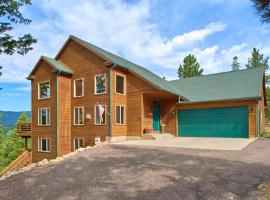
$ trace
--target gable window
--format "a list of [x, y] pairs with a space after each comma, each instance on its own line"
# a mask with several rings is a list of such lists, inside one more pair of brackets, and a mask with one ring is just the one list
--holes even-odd
[[74, 97], [80, 97], [84, 96], [84, 80], [82, 79], [76, 79], [78, 80], [74, 80]]
[[79, 149], [79, 148], [83, 148], [84, 144], [84, 139], [82, 138], [75, 138], [74, 141], [74, 149], [75, 151]]
[[121, 94], [125, 94], [125, 77], [117, 74], [116, 77], [116, 84], [115, 82], [116, 86], [116, 93]]
[[106, 125], [106, 105], [102, 105], [99, 104], [95, 105], [95, 125]]
[[50, 109], [48, 108], [40, 108], [38, 111], [38, 125], [41, 126], [46, 126], [50, 125]]
[[84, 123], [84, 108], [82, 107], [75, 107], [74, 110], [74, 125], [83, 125]]
[[96, 75], [95, 78], [95, 94], [101, 94], [106, 93], [106, 74], [99, 74], [101, 75]]
[[116, 124], [119, 125], [124, 125], [125, 123], [125, 107], [120, 105], [117, 105], [116, 108]]
[[42, 82], [38, 84], [38, 99], [45, 99], [50, 97], [50, 81], [44, 81], [46, 82]]
[[38, 138], [38, 151], [45, 152], [50, 152], [50, 139], [48, 138]]

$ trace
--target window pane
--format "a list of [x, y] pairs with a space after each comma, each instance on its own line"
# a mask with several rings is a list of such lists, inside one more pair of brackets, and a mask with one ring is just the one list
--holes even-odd
[[96, 76], [96, 92], [97, 94], [102, 93], [104, 93], [106, 90], [106, 80], [105, 76], [106, 78], [105, 74], [101, 75]]
[[79, 139], [79, 147], [82, 148], [83, 148], [83, 139]]
[[121, 120], [120, 119], [120, 106], [116, 106], [116, 123], [119, 124], [120, 124]]
[[47, 114], [47, 109], [42, 109], [41, 112], [42, 113], [41, 116], [41, 123], [42, 125], [46, 125], [47, 121], [47, 116], [46, 118]]
[[121, 107], [121, 124], [124, 124], [124, 107]]
[[42, 100], [42, 98], [46, 98], [50, 97], [50, 85], [48, 80], [47, 82], [41, 83], [39, 85], [39, 96]]
[[124, 94], [124, 77], [117, 75], [116, 78], [116, 92], [119, 93]]
[[76, 151], [79, 147], [78, 146], [78, 139], [76, 139], [74, 140], [75, 144], [75, 149]]
[[75, 95], [76, 97], [81, 96], [83, 96], [83, 80], [76, 80], [75, 83]]
[[46, 139], [42, 139], [42, 144], [41, 149], [42, 151], [46, 151], [47, 147], [47, 144]]
[[78, 108], [75, 108], [75, 124], [78, 124]]
[[83, 124], [83, 108], [79, 108], [79, 124]]
[[49, 139], [46, 139], [47, 143], [47, 151], [50, 151], [50, 143]]
[[101, 118], [99, 108], [98, 104], [97, 106], [96, 104], [95, 115], [95, 123], [98, 124], [106, 124], [106, 106], [104, 105], [99, 105], [102, 106], [104, 108], [104, 112], [102, 114], [102, 121]]
[[47, 109], [47, 125], [51, 124], [50, 123], [50, 109]]

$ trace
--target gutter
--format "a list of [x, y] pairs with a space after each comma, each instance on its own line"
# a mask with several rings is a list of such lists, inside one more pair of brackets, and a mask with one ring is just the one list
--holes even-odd
[[113, 88], [112, 79], [113, 74], [112, 71], [116, 66], [114, 63], [113, 65], [110, 69], [110, 81], [109, 79], [110, 83], [110, 98], [109, 96], [110, 101], [109, 99], [110, 103], [109, 101], [110, 107], [110, 116], [109, 131], [109, 136], [111, 139], [112, 135], [112, 108], [113, 110], [112, 105], [112, 100], [113, 90], [112, 86]]
[[259, 96], [257, 97], [250, 97], [240, 98], [224, 99], [216, 100], [200, 101], [184, 101], [176, 103], [179, 105], [189, 104], [204, 103], [213, 102], [228, 101], [232, 101], [247, 100], [259, 100], [262, 98]]

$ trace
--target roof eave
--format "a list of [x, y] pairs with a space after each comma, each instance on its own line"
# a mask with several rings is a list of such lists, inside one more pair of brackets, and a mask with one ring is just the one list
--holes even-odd
[[198, 101], [189, 101], [179, 102], [177, 103], [178, 105], [189, 104], [206, 103], [217, 102], [227, 101], [225, 102], [229, 101], [233, 101], [248, 100], [260, 100], [261, 98], [261, 96], [257, 96], [253, 97], [249, 97], [239, 98], [223, 99], [219, 100], [214, 100]]

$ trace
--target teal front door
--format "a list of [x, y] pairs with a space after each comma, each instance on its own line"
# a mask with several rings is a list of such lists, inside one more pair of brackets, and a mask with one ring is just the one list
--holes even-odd
[[153, 130], [156, 131], [160, 131], [160, 102], [156, 101], [153, 101]]
[[189, 137], [213, 137], [236, 138], [248, 138], [248, 106], [238, 106], [236, 107], [227, 107], [213, 108], [201, 109], [179, 110], [178, 113], [178, 136]]

